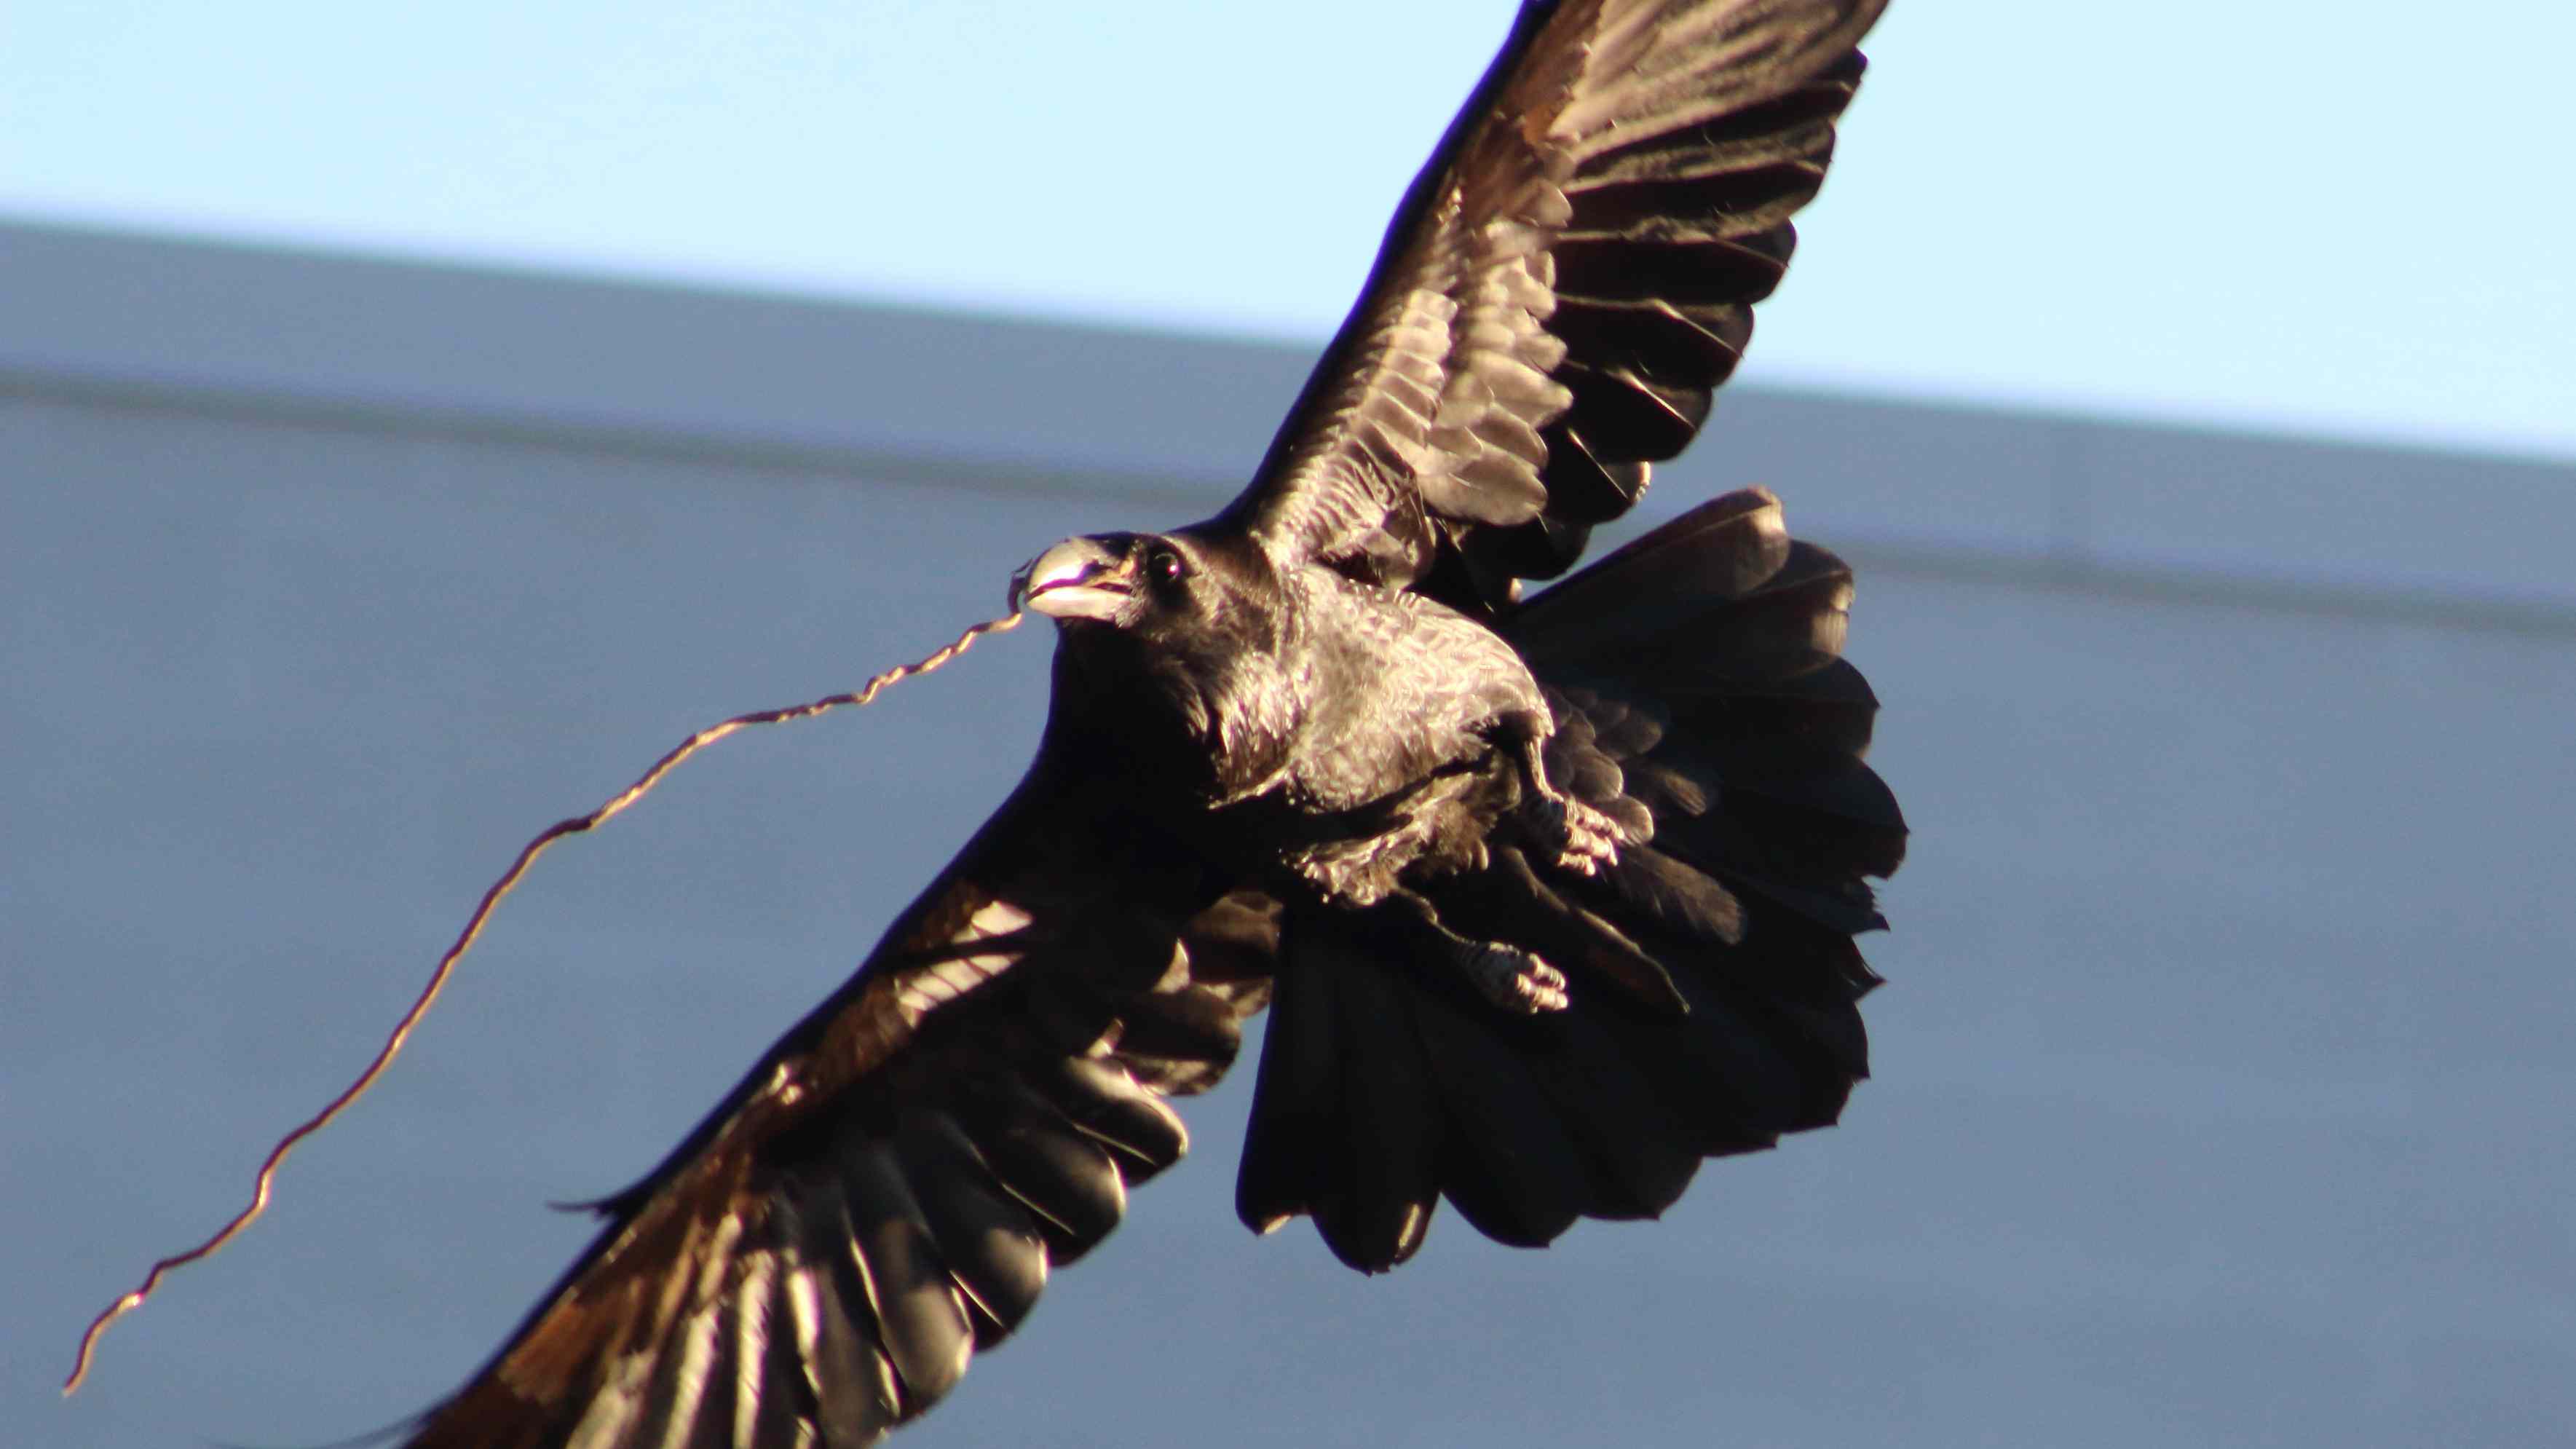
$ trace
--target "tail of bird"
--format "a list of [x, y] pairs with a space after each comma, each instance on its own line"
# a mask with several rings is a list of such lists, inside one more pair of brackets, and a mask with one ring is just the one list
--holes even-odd
[[1572, 1005], [1543, 1015], [1510, 1015], [1474, 994], [1449, 962], [1418, 959], [1419, 942], [1350, 912], [1294, 911], [1283, 928], [1276, 987], [1238, 1186], [1238, 1213], [1259, 1232], [1304, 1213], [1346, 1263], [1376, 1272], [1412, 1256], [1443, 1196], [1488, 1237], [1521, 1246], [1547, 1244], [1580, 1217], [1654, 1217], [1679, 1197], [1704, 1157], [1772, 1146], [1782, 1133], [1832, 1124], [1868, 1062], [1857, 1000], [1877, 983], [1851, 938], [1883, 924], [1866, 879], [1897, 869], [1907, 833], [1892, 793], [1863, 762], [1877, 703], [1858, 671], [1839, 657], [1852, 578], [1833, 554], [1787, 536], [1776, 497], [1756, 488], [1710, 501], [1513, 610], [1499, 625], [1546, 687], [1557, 724], [1544, 756], [1551, 781], [1619, 821], [1628, 838], [1614, 861], [1585, 874], [1498, 831], [1488, 867], [1420, 884], [1451, 931], [1533, 951], [1567, 974]]

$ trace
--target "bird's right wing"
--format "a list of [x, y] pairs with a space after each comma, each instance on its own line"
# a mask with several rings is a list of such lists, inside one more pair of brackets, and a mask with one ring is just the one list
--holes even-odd
[[1052, 1267], [1080, 1257], [1122, 1218], [1126, 1189], [1181, 1157], [1187, 1134], [1164, 1098], [1210, 1086], [1234, 1056], [1241, 1020], [1266, 1002], [1276, 909], [1261, 897], [1224, 893], [1200, 864], [1131, 818], [1105, 786], [1043, 757], [1007, 804], [892, 928], [855, 977], [780, 1041], [689, 1138], [641, 1183], [599, 1205], [607, 1227], [482, 1371], [418, 1423], [406, 1443], [426, 1449], [720, 1445], [746, 1449], [865, 1444], [939, 1400], [976, 1351], [1007, 1336], [1033, 1304]]

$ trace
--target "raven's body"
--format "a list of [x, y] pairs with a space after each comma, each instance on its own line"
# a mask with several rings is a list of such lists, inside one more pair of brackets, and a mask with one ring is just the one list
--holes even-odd
[[1169, 536], [1110, 535], [1068, 542], [1036, 562], [1031, 605], [1062, 623], [1050, 734], [1087, 769], [1132, 774], [1139, 797], [1158, 801], [1173, 828], [1241, 877], [1294, 895], [1302, 887], [1343, 906], [1369, 906], [1387, 895], [1410, 866], [1460, 866], [1519, 795], [1500, 769], [1514, 741], [1542, 742], [1554, 727], [1538, 685], [1515, 650], [1484, 624], [1425, 596], [1373, 587], [1314, 564], [1280, 569], [1258, 551], [1210, 545], [1185, 530]]
[[1698, 429], [1794, 243], [1788, 218], [1818, 186], [1879, 0], [1535, 0], [1400, 210], [1367, 288], [1242, 496], [1211, 520], [1166, 534], [1100, 534], [1047, 549], [1020, 583], [1059, 628], [1049, 719], [1028, 776], [839, 990], [785, 1036], [663, 1165], [602, 1207], [606, 1229], [482, 1372], [417, 1426], [415, 1446], [856, 1445], [927, 1409], [1023, 1320], [1048, 1278], [1121, 1221], [1129, 1188], [1179, 1159], [1188, 1138], [1166, 1099], [1207, 1088], [1229, 1067], [1251, 1014], [1272, 1007], [1237, 1185], [1238, 1214], [1260, 1232], [1308, 1215], [1338, 1258], [1376, 1272], [1412, 1255], [1442, 1202], [1498, 1241], [1539, 1246], [1581, 1218], [1652, 1217], [1678, 1198], [1702, 1161], [1833, 1121], [1867, 1064], [1857, 1000], [1875, 983], [1851, 937], [1880, 924], [1866, 879], [1897, 867], [1906, 833], [1892, 796], [1864, 764], [1876, 700], [1839, 653], [1850, 574], [1832, 555], [1787, 537], [1775, 499], [1755, 489], [1712, 500], [1524, 602], [1520, 581], [1558, 577]]

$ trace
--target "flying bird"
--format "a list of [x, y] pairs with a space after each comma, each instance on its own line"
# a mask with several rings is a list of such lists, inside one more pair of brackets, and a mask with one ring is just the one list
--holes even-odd
[[1500, 1243], [1543, 1246], [1580, 1218], [1652, 1218], [1677, 1200], [1702, 1161], [1834, 1122], [1867, 1059], [1857, 1001], [1876, 982], [1852, 938], [1882, 924], [1867, 880], [1897, 869], [1907, 834], [1893, 795], [1863, 762], [1877, 701], [1839, 651], [1852, 579], [1839, 559], [1784, 532], [1778, 500], [1757, 489], [1716, 498], [1543, 590], [1698, 431], [1793, 250], [1792, 216], [1819, 187], [1881, 0], [1533, 0], [1399, 207], [1365, 287], [1242, 494], [1213, 518], [1161, 534], [1094, 534], [1046, 548], [1014, 583], [1015, 596], [1057, 625], [1050, 708], [1034, 763], [997, 813], [892, 926], [849, 981], [789, 1031], [649, 1176], [598, 1205], [604, 1228], [492, 1359], [409, 1430], [413, 1446], [861, 1445], [932, 1408], [1126, 1212], [1128, 1191], [1181, 1159], [1189, 1138], [1171, 1103], [1219, 1080], [1251, 1015], [1269, 1008], [1235, 1203], [1257, 1233], [1305, 1216], [1344, 1264], [1378, 1273], [1414, 1255], [1443, 1205]]

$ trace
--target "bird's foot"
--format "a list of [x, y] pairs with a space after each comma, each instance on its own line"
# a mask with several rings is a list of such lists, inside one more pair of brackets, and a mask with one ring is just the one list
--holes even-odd
[[1386, 896], [1381, 917], [1433, 960], [1444, 960], [1454, 966], [1481, 995], [1501, 1009], [1519, 1015], [1534, 1015], [1566, 1009], [1571, 1002], [1566, 976], [1535, 953], [1506, 943], [1465, 937], [1443, 923], [1433, 902], [1411, 889], [1400, 888]]
[[1459, 955], [1459, 962], [1472, 983], [1496, 1006], [1518, 1014], [1533, 1015], [1565, 1009], [1571, 1003], [1564, 974], [1533, 953], [1499, 943], [1477, 943]]
[[1619, 846], [1627, 842], [1626, 832], [1614, 818], [1572, 796], [1552, 792], [1540, 796], [1531, 807], [1549, 843], [1556, 851], [1556, 865], [1587, 877], [1595, 874], [1603, 866], [1617, 863]]
[[1543, 751], [1548, 731], [1534, 720], [1523, 718], [1504, 722], [1516, 749], [1516, 760], [1524, 785], [1525, 819], [1536, 828], [1541, 843], [1554, 853], [1557, 866], [1588, 877], [1596, 874], [1601, 867], [1617, 862], [1619, 846], [1628, 842], [1627, 832], [1616, 820], [1550, 780]]

